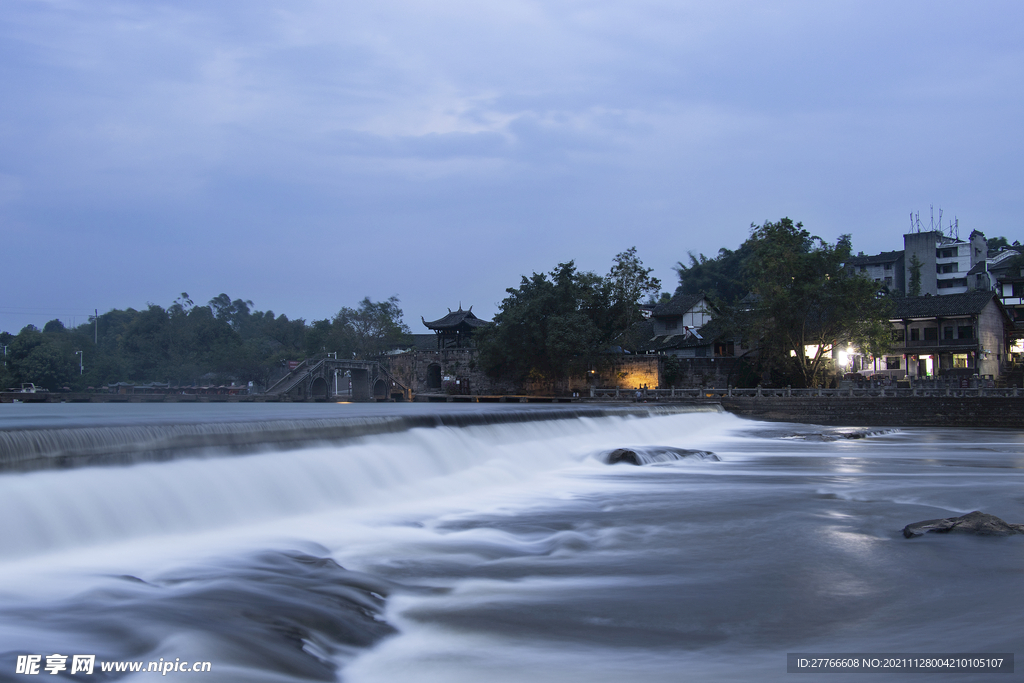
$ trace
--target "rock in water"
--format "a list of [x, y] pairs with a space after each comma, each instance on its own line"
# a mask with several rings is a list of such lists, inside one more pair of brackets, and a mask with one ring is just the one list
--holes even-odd
[[969, 533], [988, 536], [1006, 536], [1018, 534], [1024, 534], [1024, 525], [1008, 523], [993, 515], [977, 511], [962, 516], [951, 518], [928, 520], [908, 525], [903, 529], [903, 534], [907, 539], [927, 533]]
[[641, 462], [639, 457], [635, 451], [627, 449], [620, 448], [614, 450], [608, 454], [606, 461], [607, 464], [616, 464], [620, 462], [624, 462], [639, 466]]
[[651, 446], [633, 449], [619, 448], [606, 453], [602, 459], [608, 464], [627, 463], [639, 466], [689, 459], [719, 461], [719, 457], [710, 451], [693, 450], [671, 447]]

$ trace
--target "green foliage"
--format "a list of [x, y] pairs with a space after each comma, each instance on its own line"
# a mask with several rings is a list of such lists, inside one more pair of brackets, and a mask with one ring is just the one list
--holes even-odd
[[411, 342], [411, 331], [402, 320], [403, 314], [397, 297], [393, 296], [385, 301], [375, 302], [367, 297], [362, 300], [358, 308], [343, 307], [331, 320], [314, 321], [307, 338], [307, 350], [310, 355], [321, 353], [337, 353], [339, 358], [371, 359], [380, 357], [392, 350], [407, 347]]
[[921, 291], [922, 277], [921, 273], [922, 263], [915, 253], [913, 254], [909, 263], [910, 275], [907, 294], [912, 297], [921, 296]]
[[571, 376], [580, 376], [603, 360], [601, 355], [609, 346], [617, 326], [617, 311], [613, 310], [613, 288], [610, 281], [591, 272], [578, 272], [573, 261], [560, 264], [548, 274], [533, 273], [529, 278], [523, 276], [519, 288], [506, 290], [509, 296], [502, 302], [493, 327], [482, 330], [477, 336], [482, 367], [489, 375], [506, 377], [519, 381], [528, 380], [554, 383]]
[[987, 240], [987, 248], [990, 250], [997, 250], [1001, 247], [1009, 247], [1010, 244], [1005, 236], [999, 236]]
[[[784, 218], [778, 222], [752, 226], [751, 236], [745, 244], [750, 250], [751, 258], [746, 262], [745, 274], [754, 302], [748, 311], [732, 311], [744, 337], [757, 343], [761, 370], [793, 386], [817, 386], [820, 382], [832, 349], [850, 344], [882, 354], [890, 341], [888, 321], [892, 307], [890, 299], [877, 297], [877, 284], [867, 278], [848, 273], [843, 267], [851, 252], [850, 236], [844, 235], [833, 245], [813, 236], [799, 224]], [[810, 346], [818, 347], [810, 356], [805, 356], [804, 349]]]
[[4, 374], [4, 388], [30, 382], [54, 392], [66, 386], [77, 386], [80, 382], [77, 356], [75, 352], [77, 338], [58, 320], [53, 320], [45, 324], [43, 332], [31, 325], [27, 326], [16, 336], [8, 336], [7, 368]]
[[710, 259], [702, 254], [698, 257], [690, 253], [690, 265], [678, 262], [675, 268], [680, 281], [677, 291], [686, 294], [697, 294], [703, 291], [710, 299], [726, 303], [736, 302], [748, 293], [748, 288], [744, 275], [751, 253], [750, 245], [745, 243], [734, 251], [724, 248], [719, 250], [718, 256]]
[[678, 357], [674, 355], [669, 355], [664, 357], [661, 370], [662, 382], [669, 386], [674, 386], [677, 381], [682, 377], [682, 366]]
[[659, 279], [652, 276], [653, 268], [644, 268], [643, 263], [637, 256], [635, 246], [616, 255], [613, 261], [613, 265], [607, 277], [611, 294], [612, 315], [619, 330], [626, 331], [636, 322], [641, 319], [640, 304], [643, 300], [656, 298], [660, 291], [661, 283]]
[[[4, 333], [9, 340], [7, 369], [0, 374], [4, 387], [28, 381], [55, 391], [67, 386], [76, 391], [122, 381], [138, 383], [167, 380], [173, 384], [198, 384], [221, 383], [229, 379], [266, 385], [275, 369], [284, 360], [302, 358], [307, 326], [304, 321], [251, 310], [252, 302], [232, 299], [223, 294], [211, 301], [210, 306], [196, 306], [185, 292], [180, 297], [167, 309], [151, 303], [145, 310], [112, 310], [74, 329], [67, 329], [57, 320], [48, 322], [41, 331], [30, 325], [15, 336]], [[77, 351], [81, 351], [85, 372], [81, 375]]]

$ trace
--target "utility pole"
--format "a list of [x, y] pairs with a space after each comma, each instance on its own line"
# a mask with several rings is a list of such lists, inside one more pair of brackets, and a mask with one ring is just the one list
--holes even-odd
[[75, 352], [80, 358], [80, 375], [84, 375], [83, 352], [80, 350]]
[[94, 344], [98, 346], [98, 309], [94, 309], [95, 314], [94, 317], [94, 322], [95, 326], [94, 333]]

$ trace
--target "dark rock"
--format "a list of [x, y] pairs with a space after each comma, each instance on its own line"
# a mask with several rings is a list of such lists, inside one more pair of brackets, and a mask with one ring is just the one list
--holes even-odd
[[608, 464], [627, 463], [639, 466], [644, 465], [690, 459], [720, 461], [719, 457], [712, 452], [671, 447], [652, 446], [634, 449], [621, 448], [608, 452], [603, 459]]
[[623, 462], [639, 466], [641, 463], [639, 457], [635, 451], [620, 448], [613, 451], [607, 456], [606, 461], [607, 464], [615, 464]]
[[993, 515], [977, 511], [962, 516], [951, 518], [928, 520], [908, 525], [903, 529], [903, 535], [907, 538], [920, 536], [926, 533], [968, 533], [987, 536], [1006, 536], [1018, 534], [1024, 534], [1024, 525], [1008, 523]]

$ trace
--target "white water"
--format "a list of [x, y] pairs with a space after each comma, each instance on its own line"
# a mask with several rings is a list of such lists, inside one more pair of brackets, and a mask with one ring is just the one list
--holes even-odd
[[[266, 564], [257, 555], [270, 549], [332, 556], [344, 567], [405, 585], [389, 595], [384, 615], [400, 632], [365, 651], [306, 639], [306, 649], [340, 665], [346, 681], [500, 681], [743, 680], [784, 677], [786, 651], [989, 651], [1017, 646], [1018, 589], [1024, 549], [1021, 539], [902, 539], [898, 530], [907, 523], [977, 509], [1024, 522], [1021, 440], [1011, 434], [958, 432], [954, 447], [913, 431], [832, 443], [784, 438], [799, 429], [746, 422], [725, 414], [696, 413], [645, 419], [611, 417], [412, 431], [367, 438], [351, 444], [244, 456], [0, 476], [0, 653], [57, 652], [85, 647], [123, 659], [209, 658], [218, 674], [209, 680], [309, 680], [286, 663], [275, 673], [255, 655], [276, 646], [273, 629], [253, 632], [248, 649], [224, 634], [246, 626], [235, 604], [273, 603], [266, 620], [291, 608], [312, 613], [321, 603], [322, 574], [277, 594], [246, 577]], [[648, 467], [604, 466], [596, 456], [614, 447], [664, 446], [715, 451], [723, 462], [686, 461]], [[245, 590], [243, 603], [221, 598], [223, 588]], [[150, 583], [137, 585], [115, 577], [128, 574]]]

